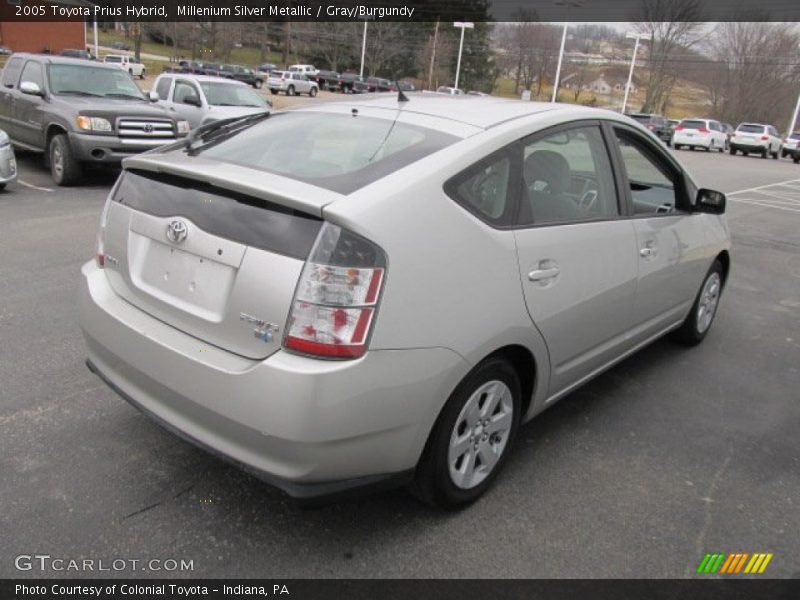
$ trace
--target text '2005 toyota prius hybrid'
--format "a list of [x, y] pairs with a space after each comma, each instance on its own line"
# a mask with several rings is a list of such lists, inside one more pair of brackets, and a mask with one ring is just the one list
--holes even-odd
[[729, 236], [722, 193], [701, 189], [653, 135], [627, 117], [596, 109], [485, 98], [416, 95], [321, 105], [273, 115], [255, 115], [195, 130], [190, 140], [129, 159], [104, 208], [95, 259], [84, 265], [79, 306], [90, 368], [131, 403], [178, 434], [257, 473], [296, 498], [334, 495], [362, 486], [384, 487], [409, 483], [422, 499], [445, 507], [471, 502], [487, 489], [509, 453], [519, 425], [627, 355], [669, 331], [687, 343], [700, 343], [710, 328], [729, 269]]

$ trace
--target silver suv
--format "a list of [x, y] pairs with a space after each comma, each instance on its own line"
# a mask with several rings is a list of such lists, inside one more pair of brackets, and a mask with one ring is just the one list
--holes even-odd
[[295, 497], [308, 498], [367, 486], [412, 485], [418, 496], [448, 507], [473, 501], [485, 491], [504, 463], [520, 426], [588, 380], [668, 332], [687, 344], [698, 344], [709, 332], [730, 267], [730, 241], [723, 194], [699, 188], [668, 150], [643, 127], [613, 112], [574, 106], [411, 93], [407, 104], [390, 97], [326, 105], [221, 124], [193, 135], [187, 143], [129, 159], [103, 210], [95, 259], [83, 265], [79, 307], [90, 368], [132, 404], [182, 436], [257, 473]]
[[267, 84], [272, 94], [277, 94], [284, 91], [288, 96], [293, 96], [299, 94], [307, 94], [312, 97], [316, 96], [319, 90], [319, 86], [315, 81], [311, 81], [308, 76], [300, 72], [286, 71], [274, 71], [270, 73]]

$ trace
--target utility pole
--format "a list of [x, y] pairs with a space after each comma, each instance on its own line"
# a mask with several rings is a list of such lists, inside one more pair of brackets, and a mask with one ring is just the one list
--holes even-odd
[[470, 29], [474, 29], [474, 23], [470, 22], [454, 22], [453, 26], [461, 29], [460, 43], [458, 56], [454, 87], [458, 89], [460, 70], [462, 55], [465, 29], [469, 28]]
[[794, 111], [792, 115], [792, 119], [789, 125], [787, 132], [786, 138], [790, 138], [791, 135], [795, 130], [798, 114], [800, 111], [800, 95], [799, 95]]
[[428, 89], [433, 89], [433, 75], [434, 71], [436, 50], [438, 35], [439, 26], [440, 22], [437, 16], [434, 32], [432, 53], [431, 58], [429, 70], [428, 83]]
[[561, 42], [556, 74], [553, 89], [553, 94], [551, 102], [556, 102], [560, 79], [560, 75], [564, 53], [568, 26], [568, 22], [564, 22]]
[[621, 113], [625, 114], [630, 89], [632, 82], [632, 77], [636, 61], [639, 44], [642, 39], [651, 40], [651, 34], [640, 34], [629, 32], [625, 36], [631, 39], [635, 39], [635, 45], [625, 90]]
[[364, 20], [364, 25], [362, 41], [361, 63], [360, 70], [360, 77], [364, 78], [363, 77], [364, 73], [365, 53], [366, 47], [367, 31], [368, 21]]

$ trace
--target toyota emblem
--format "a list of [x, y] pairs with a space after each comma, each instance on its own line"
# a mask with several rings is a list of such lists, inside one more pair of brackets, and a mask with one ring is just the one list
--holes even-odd
[[153, 131], [153, 125], [149, 123], [146, 123], [143, 127], [143, 131], [146, 133], [152, 133]]
[[168, 224], [166, 234], [168, 240], [174, 243], [181, 243], [186, 239], [188, 232], [188, 226], [183, 220], [173, 220]]

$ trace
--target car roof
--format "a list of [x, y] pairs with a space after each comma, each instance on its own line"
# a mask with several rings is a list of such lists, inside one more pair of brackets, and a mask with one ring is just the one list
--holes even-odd
[[234, 85], [249, 87], [248, 85], [240, 81], [235, 80], [222, 77], [198, 74], [190, 73], [182, 73], [178, 72], [172, 73], [167, 72], [159, 75], [158, 77], [170, 77], [194, 80], [200, 82], [207, 82], [226, 83]]
[[526, 102], [513, 99], [464, 95], [458, 96], [419, 92], [406, 92], [409, 101], [401, 104], [397, 100], [397, 93], [379, 93], [373, 98], [362, 98], [311, 105], [298, 109], [304, 111], [337, 112], [349, 112], [360, 107], [374, 109], [372, 113], [378, 116], [385, 110], [387, 118], [393, 118], [400, 109], [406, 122], [412, 122], [416, 120], [430, 122], [431, 118], [438, 120], [455, 122], [480, 129], [487, 129], [512, 120], [550, 111], [569, 109], [584, 118], [595, 118], [601, 115], [606, 116], [610, 113], [605, 110], [579, 106], [542, 102]]
[[75, 65], [85, 67], [89, 67], [110, 69], [119, 70], [117, 66], [107, 65], [99, 61], [87, 61], [83, 59], [56, 55], [27, 53], [14, 53], [9, 59], [17, 57], [26, 58], [34, 58], [46, 64], [60, 64]]

